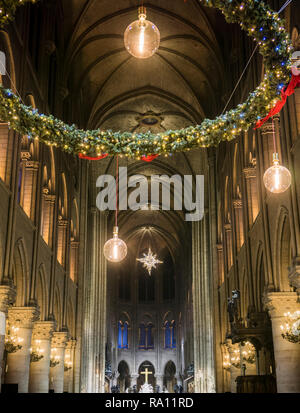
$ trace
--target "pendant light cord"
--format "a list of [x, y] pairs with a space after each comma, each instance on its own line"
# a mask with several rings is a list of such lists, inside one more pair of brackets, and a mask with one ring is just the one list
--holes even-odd
[[277, 152], [276, 138], [275, 127], [274, 118], [272, 118], [272, 125], [273, 139], [274, 153], [278, 153]]
[[115, 221], [115, 225], [117, 228], [118, 224], [118, 200], [119, 182], [119, 159], [117, 154], [116, 159], [116, 204]]

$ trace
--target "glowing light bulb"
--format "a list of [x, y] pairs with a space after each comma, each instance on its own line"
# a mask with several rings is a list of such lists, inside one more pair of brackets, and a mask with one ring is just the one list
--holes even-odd
[[130, 24], [127, 28], [124, 34], [124, 40], [125, 46], [128, 52], [134, 57], [143, 59], [151, 57], [155, 53], [159, 47], [160, 41], [160, 33], [157, 27], [151, 22], [146, 20], [146, 7], [139, 7], [139, 19]]
[[114, 227], [113, 236], [113, 238], [109, 240], [105, 243], [103, 252], [106, 259], [111, 262], [120, 262], [126, 257], [127, 253], [127, 246], [125, 242], [118, 237], [118, 227]]
[[290, 187], [291, 183], [291, 175], [288, 169], [281, 165], [279, 163], [278, 153], [273, 153], [273, 166], [267, 169], [265, 173], [263, 178], [264, 184], [267, 190], [273, 193], [282, 193], [286, 191]]

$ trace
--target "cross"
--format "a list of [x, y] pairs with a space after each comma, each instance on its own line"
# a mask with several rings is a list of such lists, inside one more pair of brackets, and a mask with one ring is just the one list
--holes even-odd
[[143, 375], [145, 375], [145, 384], [148, 384], [148, 376], [152, 374], [154, 374], [147, 369], [149, 368], [145, 368], [145, 371], [140, 373]]

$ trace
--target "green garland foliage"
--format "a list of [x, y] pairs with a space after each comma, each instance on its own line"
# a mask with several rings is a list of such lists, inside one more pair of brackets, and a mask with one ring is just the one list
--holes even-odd
[[2, 27], [14, 19], [14, 17], [16, 10], [19, 6], [23, 5], [28, 2], [33, 3], [37, 2], [39, 0], [1, 0], [0, 3], [0, 27]]
[[[150, 132], [142, 133], [117, 132], [97, 130], [90, 131], [80, 130], [74, 125], [68, 125], [50, 115], [41, 114], [36, 110], [23, 104], [18, 97], [10, 91], [0, 87], [0, 119], [9, 122], [10, 127], [21, 134], [26, 134], [47, 144], [56, 146], [72, 154], [82, 154], [92, 156], [99, 156], [105, 153], [109, 155], [122, 155], [138, 158], [144, 155], [156, 154], [165, 155], [194, 148], [216, 146], [222, 141], [230, 141], [266, 115], [278, 99], [282, 89], [290, 80], [291, 58], [292, 48], [289, 37], [279, 16], [260, 0], [201, 0], [205, 6], [217, 8], [222, 11], [228, 23], [238, 23], [259, 45], [259, 49], [264, 59], [265, 74], [262, 82], [257, 89], [250, 94], [245, 102], [213, 120], [205, 119], [201, 125], [193, 126], [183, 129], [156, 134]], [[8, 17], [0, 18], [1, 25], [11, 18], [17, 6], [26, 1], [0, 0], [0, 6], [7, 4]], [[25, 0], [33, 2], [36, 0]]]

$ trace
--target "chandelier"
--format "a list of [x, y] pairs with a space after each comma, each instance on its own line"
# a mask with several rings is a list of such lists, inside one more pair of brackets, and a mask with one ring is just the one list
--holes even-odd
[[282, 337], [292, 343], [300, 343], [300, 311], [297, 311], [292, 314], [289, 312], [284, 314], [284, 315], [286, 319], [285, 324], [280, 326], [280, 327], [282, 331]]
[[138, 11], [138, 17], [139, 19], [130, 24], [127, 28], [124, 34], [124, 41], [126, 50], [133, 56], [137, 58], [144, 59], [148, 58], [155, 54], [155, 53], [159, 47], [160, 41], [160, 33], [157, 27], [151, 22], [146, 19], [146, 7], [141, 6]]
[[14, 353], [22, 349], [22, 347], [21, 343], [24, 341], [23, 338], [18, 337], [18, 333], [19, 329], [20, 328], [12, 326], [11, 329], [8, 329], [5, 340], [5, 349], [7, 353]]

